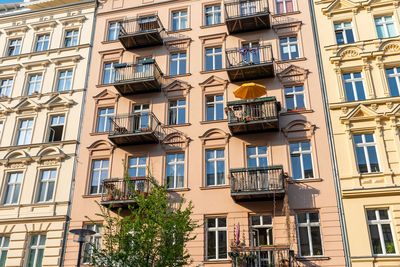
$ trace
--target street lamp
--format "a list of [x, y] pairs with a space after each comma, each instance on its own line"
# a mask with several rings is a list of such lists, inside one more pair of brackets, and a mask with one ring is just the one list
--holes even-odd
[[74, 241], [79, 243], [79, 252], [78, 256], [77, 267], [80, 267], [81, 257], [83, 244], [89, 241], [86, 239], [97, 232], [87, 229], [71, 229], [69, 232], [73, 234], [74, 234]]

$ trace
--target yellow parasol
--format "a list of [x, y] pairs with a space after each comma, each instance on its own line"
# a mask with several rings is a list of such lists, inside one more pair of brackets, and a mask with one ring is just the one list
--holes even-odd
[[241, 86], [234, 90], [234, 92], [233, 92], [236, 97], [242, 99], [254, 99], [262, 96], [266, 94], [266, 88], [265, 86], [254, 83], [244, 83], [246, 84], [242, 84]]

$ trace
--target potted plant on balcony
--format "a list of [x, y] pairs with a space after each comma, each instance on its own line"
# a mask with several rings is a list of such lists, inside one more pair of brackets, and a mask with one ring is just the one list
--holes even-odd
[[149, 127], [143, 127], [145, 128], [141, 128], [141, 132], [151, 132], [151, 128]]

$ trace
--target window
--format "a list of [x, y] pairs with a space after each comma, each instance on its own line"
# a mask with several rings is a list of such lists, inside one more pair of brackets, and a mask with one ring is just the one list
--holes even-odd
[[205, 25], [207, 26], [221, 23], [221, 6], [219, 5], [211, 5], [205, 7]]
[[129, 158], [128, 173], [129, 177], [145, 177], [146, 175], [146, 157], [131, 157]]
[[17, 133], [16, 145], [22, 145], [29, 144], [31, 141], [31, 137], [33, 126], [33, 119], [24, 119], [19, 122], [18, 135]]
[[109, 84], [114, 83], [115, 77], [115, 70], [114, 65], [118, 63], [115, 62], [109, 62], [104, 64], [103, 73], [103, 78], [102, 83], [105, 84]]
[[110, 22], [108, 25], [108, 32], [107, 41], [109, 41], [118, 40], [120, 29], [120, 22]]
[[168, 188], [183, 188], [184, 184], [184, 166], [185, 154], [183, 153], [176, 153], [174, 154], [168, 154], [167, 157], [167, 178], [166, 183]]
[[295, 109], [305, 109], [304, 89], [304, 87], [302, 86], [294, 86], [290, 87], [286, 87], [284, 88], [286, 109], [288, 111]]
[[222, 69], [222, 48], [220, 47], [216, 47], [212, 48], [206, 48], [205, 51], [205, 71], [217, 70]]
[[[252, 237], [251, 244], [254, 246], [260, 246], [273, 245], [273, 235], [272, 220], [272, 216], [270, 215], [253, 215], [250, 217], [251, 229], [251, 239]], [[268, 258], [261, 257], [261, 261], [264, 262], [268, 260]], [[261, 266], [270, 266], [267, 264], [261, 264]]]
[[245, 1], [240, 1], [240, 15], [243, 16], [247, 16], [255, 14], [257, 11], [257, 1], [259, 0], [247, 0]]
[[280, 46], [281, 60], [290, 60], [299, 58], [298, 43], [298, 41], [296, 35], [295, 37], [288, 37], [280, 38], [280, 42], [279, 40]]
[[63, 132], [65, 117], [64, 115], [58, 115], [56, 116], [52, 116], [50, 119], [49, 133], [49, 137], [48, 141], [51, 142], [55, 142], [60, 141], [62, 140]]
[[29, 252], [26, 267], [38, 267], [42, 266], [42, 263], [44, 252], [46, 240], [46, 235], [32, 235], [30, 239]]
[[207, 186], [224, 185], [225, 183], [225, 166], [224, 149], [219, 149], [215, 150], [206, 150], [206, 184]]
[[364, 100], [366, 99], [363, 82], [362, 74], [359, 72], [355, 73], [353, 73], [343, 74], [344, 86], [345, 86], [346, 100], [349, 101], [357, 101]]
[[37, 94], [40, 92], [42, 79], [42, 74], [31, 74], [33, 75], [29, 75], [28, 79], [27, 94], [28, 95]]
[[101, 240], [102, 228], [101, 224], [89, 224], [85, 227], [89, 230], [91, 230], [95, 232], [95, 234], [90, 236], [90, 238], [89, 242], [85, 243], [84, 249], [83, 252], [82, 263], [85, 264], [89, 264], [90, 262], [90, 257], [92, 256], [93, 252], [93, 244], [96, 248], [100, 248], [101, 244]]
[[276, 0], [277, 15], [278, 14], [289, 13], [294, 12], [293, 0]]
[[206, 256], [207, 260], [214, 260], [227, 259], [227, 223], [226, 218], [206, 218], [206, 245], [207, 251]]
[[97, 132], [108, 132], [111, 130], [112, 126], [112, 120], [114, 116], [114, 108], [109, 108], [111, 107], [107, 108], [102, 108], [98, 110], [97, 126], [96, 131]]
[[378, 209], [376, 210], [367, 210], [367, 215], [369, 231], [371, 243], [374, 255], [381, 255], [396, 254], [396, 248], [394, 242], [393, 235], [389, 213], [387, 209]]
[[319, 215], [317, 211], [312, 213], [300, 213], [296, 216], [298, 236], [299, 240], [300, 252], [301, 257], [313, 256], [322, 256], [323, 254], [321, 236]]
[[8, 248], [10, 241], [10, 237], [8, 236], [0, 236], [0, 267], [5, 267], [6, 257], [7, 259]]
[[175, 100], [169, 101], [168, 108], [168, 124], [171, 125], [184, 124], [186, 121], [185, 117], [186, 109], [186, 100], [182, 99], [184, 100]]
[[142, 32], [144, 32], [154, 30], [160, 27], [158, 20], [155, 16], [149, 15], [151, 16], [146, 16], [140, 17], [139, 27], [139, 31]]
[[224, 103], [223, 100], [223, 95], [208, 95], [210, 96], [206, 96], [206, 121], [222, 120], [224, 116], [223, 113], [224, 113], [223, 108]]
[[20, 54], [22, 39], [12, 39], [14, 40], [10, 40], [9, 43], [7, 52], [7, 56], [11, 56], [18, 55]]
[[180, 11], [176, 11], [172, 12], [172, 31], [175, 31], [184, 29], [188, 28], [188, 17], [187, 12], [186, 10], [182, 10]]
[[137, 64], [136, 71], [138, 73], [142, 73], [138, 75], [135, 76], [138, 78], [142, 78], [146, 77], [153, 76], [154, 72], [154, 69], [153, 64], [149, 64], [154, 62], [155, 61], [151, 58], [153, 57], [143, 57], [141, 58], [137, 58], [136, 63]]
[[78, 39], [79, 31], [77, 30], [68, 30], [70, 31], [66, 31], [65, 36], [64, 43], [64, 47], [70, 47], [78, 45]]
[[72, 70], [63, 70], [65, 71], [60, 71], [58, 77], [58, 82], [57, 91], [64, 91], [71, 90], [72, 78]]
[[170, 69], [169, 74], [172, 75], [178, 75], [185, 74], [186, 72], [186, 52], [182, 52], [178, 53], [175, 53], [170, 55]]
[[290, 151], [292, 170], [293, 180], [313, 178], [314, 176], [313, 171], [313, 167], [311, 149], [310, 142], [301, 142], [297, 143], [290, 143]]
[[92, 163], [91, 181], [90, 190], [90, 194], [101, 194], [103, 191], [103, 180], [107, 178], [108, 174], [109, 160], [105, 159], [100, 159], [102, 160], [93, 160]]
[[139, 105], [134, 105], [133, 109], [134, 115], [134, 125], [133, 129], [136, 131], [141, 131], [141, 129], [144, 129], [149, 128], [150, 116], [149, 104], [141, 104]]
[[19, 195], [21, 187], [23, 173], [21, 172], [17, 172], [15, 173], [10, 173], [8, 174], [8, 178], [5, 186], [5, 190], [3, 200], [3, 205], [9, 205], [16, 204], [18, 203]]
[[259, 64], [260, 62], [259, 42], [247, 42], [249, 43], [244, 43], [242, 44], [242, 48], [243, 52], [240, 52], [242, 58], [242, 62], [244, 65], [251, 64]]
[[37, 202], [47, 202], [52, 200], [53, 198], [53, 194], [56, 176], [56, 170], [52, 169], [53, 170], [43, 170], [41, 171], [39, 187], [38, 193]]
[[11, 93], [11, 91], [13, 83], [13, 79], [11, 78], [6, 78], [1, 80], [0, 81], [0, 97], [10, 97]]
[[400, 96], [400, 68], [396, 67], [393, 68], [387, 69], [386, 68], [386, 73], [389, 87], [390, 93], [391, 96], [393, 97]]
[[380, 17], [375, 17], [375, 23], [378, 36], [378, 38], [384, 38], [393, 37], [397, 36], [397, 31], [395, 27], [394, 22], [393, 16], [384, 16]]
[[264, 167], [268, 166], [267, 153], [267, 146], [251, 146], [247, 147], [247, 163], [248, 167]]
[[372, 173], [380, 171], [379, 166], [377, 153], [376, 146], [373, 134], [362, 134], [358, 135], [354, 135], [354, 139], [356, 155], [358, 167], [360, 173]]
[[336, 23], [335, 22], [334, 27], [336, 38], [337, 44], [344, 44], [356, 42], [355, 41], [352, 26], [352, 22], [339, 22], [341, 23]]
[[48, 34], [44, 34], [42, 35], [38, 35], [37, 38], [36, 43], [35, 52], [45, 51], [48, 50], [49, 46], [50, 35]]

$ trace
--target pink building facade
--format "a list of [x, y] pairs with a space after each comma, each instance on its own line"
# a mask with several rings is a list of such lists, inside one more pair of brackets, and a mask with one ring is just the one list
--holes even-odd
[[[222, 2], [218, 1], [134, 1], [110, 0], [99, 3], [77, 171], [69, 229], [87, 227], [98, 232], [92, 239], [101, 240], [101, 220], [94, 215], [99, 211], [96, 201], [106, 206], [111, 203], [123, 207], [130, 203], [123, 181], [124, 163], [128, 168], [129, 174], [138, 190], [148, 190], [144, 176], [152, 175], [162, 184], [167, 184], [171, 194], [182, 194], [194, 204], [194, 218], [203, 226], [195, 230], [197, 238], [187, 245], [193, 261], [192, 266], [242, 266], [234, 257], [244, 251], [259, 250], [259, 266], [277, 265], [286, 261], [302, 266], [346, 266], [335, 187], [311, 22], [307, 1], [278, 1], [266, 0]], [[234, 97], [233, 91], [247, 81], [267, 86], [267, 96], [247, 102]], [[77, 260], [78, 246], [69, 234], [63, 266], [74, 266]], [[235, 231], [240, 226], [240, 246], [235, 245]], [[98, 223], [93, 224], [86, 216]]]

